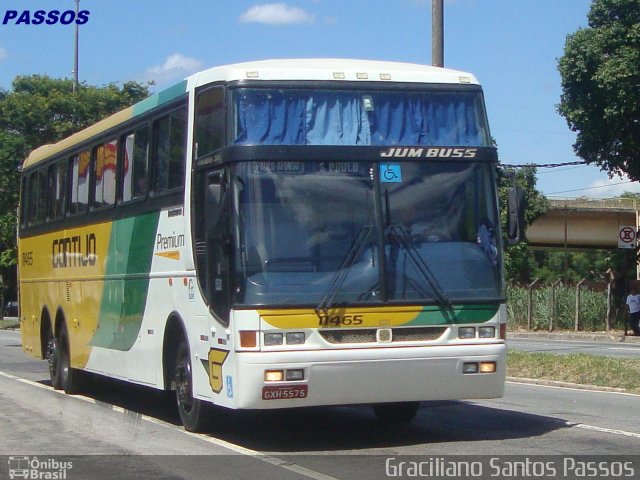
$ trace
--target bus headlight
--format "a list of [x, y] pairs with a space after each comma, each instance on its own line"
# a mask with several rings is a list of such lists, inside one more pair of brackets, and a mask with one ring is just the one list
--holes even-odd
[[476, 330], [475, 327], [459, 327], [458, 330], [458, 338], [463, 339], [468, 339], [475, 338], [476, 334]]
[[287, 333], [286, 334], [286, 343], [289, 345], [297, 345], [304, 344], [305, 342], [305, 333], [303, 332], [289, 332]]
[[479, 330], [479, 338], [495, 338], [495, 331], [496, 331], [494, 326], [486, 326], [484, 327], [479, 327], [478, 332]]
[[282, 345], [283, 343], [283, 334], [281, 333], [265, 333], [264, 336], [264, 344], [265, 346], [269, 346]]

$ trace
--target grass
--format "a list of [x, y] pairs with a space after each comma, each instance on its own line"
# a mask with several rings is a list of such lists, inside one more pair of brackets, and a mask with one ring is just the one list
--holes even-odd
[[640, 393], [640, 360], [624, 359], [583, 354], [560, 355], [545, 353], [537, 353], [513, 351], [508, 353], [507, 375], [511, 377], [517, 377], [565, 382], [603, 387], [621, 388], [631, 393]]
[[0, 320], [0, 330], [10, 328], [15, 328], [19, 326], [19, 321], [16, 319], [2, 319], [4, 320]]

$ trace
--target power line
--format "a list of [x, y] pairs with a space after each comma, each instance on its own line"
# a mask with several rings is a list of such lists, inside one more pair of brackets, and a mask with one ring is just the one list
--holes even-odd
[[507, 168], [555, 168], [569, 166], [575, 166], [579, 165], [582, 166], [588, 164], [584, 161], [574, 161], [572, 162], [555, 163], [543, 164], [537, 164], [533, 163], [527, 164], [508, 164], [500, 163], [501, 166]]
[[630, 180], [628, 181], [618, 182], [605, 185], [596, 186], [577, 189], [569, 190], [554, 192], [546, 194], [547, 195], [553, 195], [557, 194], [575, 192], [580, 191], [597, 189], [602, 188], [606, 188], [612, 186], [626, 184], [630, 183], [634, 183], [636, 181]]

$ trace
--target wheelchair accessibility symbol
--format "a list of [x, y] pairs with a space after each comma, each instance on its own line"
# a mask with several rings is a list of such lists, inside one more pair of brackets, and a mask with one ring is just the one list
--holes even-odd
[[380, 164], [380, 178], [382, 183], [401, 183], [402, 181], [401, 165], [397, 164]]

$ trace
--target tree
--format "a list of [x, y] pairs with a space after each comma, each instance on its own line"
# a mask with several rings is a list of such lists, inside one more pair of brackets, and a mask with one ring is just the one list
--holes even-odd
[[[507, 197], [507, 189], [514, 184], [525, 190], [526, 208], [524, 218], [526, 227], [549, 209], [549, 202], [543, 194], [536, 189], [536, 170], [533, 166], [517, 170], [514, 178], [502, 177], [499, 195], [500, 199], [501, 221], [502, 225], [506, 225]], [[507, 247], [504, 252], [505, 272], [505, 277], [508, 282], [524, 283], [529, 281], [531, 272], [534, 267], [528, 252], [526, 240], [516, 245]], [[506, 244], [506, 239], [502, 241]]]
[[566, 39], [564, 55], [559, 59], [558, 66], [562, 81], [562, 94], [558, 110], [565, 118], [571, 130], [577, 132], [577, 140], [574, 146], [575, 153], [587, 162], [596, 164], [611, 175], [626, 174], [633, 180], [640, 180], [640, 75], [640, 0], [593, 0], [588, 17], [588, 27], [580, 29]]
[[115, 84], [99, 87], [80, 84], [76, 93], [72, 94], [72, 80], [56, 79], [41, 75], [16, 76], [10, 91], [0, 90], [0, 271], [4, 276], [7, 284], [15, 284], [15, 269], [10, 267], [16, 263], [16, 216], [19, 194], [19, 167], [30, 151], [39, 146], [57, 141], [147, 97], [149, 93], [147, 86], [134, 82], [125, 82], [121, 87]]

